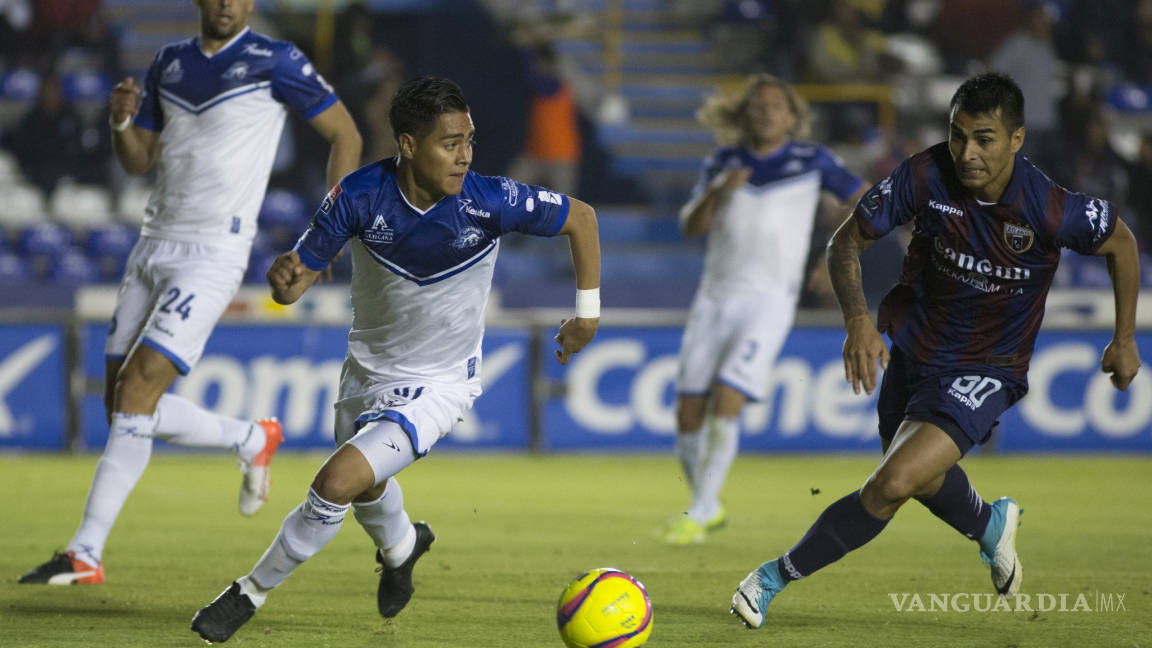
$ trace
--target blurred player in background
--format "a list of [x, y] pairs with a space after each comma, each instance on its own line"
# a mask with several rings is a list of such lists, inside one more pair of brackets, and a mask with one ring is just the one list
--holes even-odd
[[101, 556], [108, 535], [124, 503], [148, 464], [154, 438], [184, 446], [232, 449], [239, 458], [244, 472], [239, 505], [242, 515], [254, 514], [267, 498], [270, 460], [282, 439], [281, 425], [273, 419], [242, 421], [214, 414], [166, 392], [178, 375], [187, 374], [200, 358], [210, 333], [241, 284], [280, 133], [289, 107], [316, 129], [331, 145], [327, 174], [331, 186], [358, 166], [361, 138], [344, 106], [295, 45], [251, 32], [246, 25], [254, 0], [195, 0], [200, 12], [200, 36], [163, 47], [156, 55], [141, 89], [128, 77], [111, 91], [110, 110], [114, 150], [125, 171], [139, 175], [156, 168], [156, 185], [149, 202], [139, 240], [128, 259], [106, 345], [106, 407], [111, 431], [89, 492], [81, 524], [65, 551], [23, 575], [20, 583], [95, 584], [105, 582]]
[[805, 277], [810, 238], [824, 190], [849, 205], [861, 196], [864, 185], [831, 151], [818, 144], [795, 141], [807, 131], [807, 106], [792, 88], [775, 77], [761, 74], [749, 77], [741, 94], [715, 96], [698, 112], [698, 120], [714, 130], [720, 145], [705, 162], [702, 177], [679, 216], [686, 237], [708, 234], [704, 272], [688, 318], [679, 354], [676, 452], [693, 497], [687, 511], [664, 532], [663, 539], [672, 544], [700, 543], [708, 532], [726, 524], [726, 513], [718, 497], [737, 452], [740, 432], [739, 414], [747, 401], [765, 398], [772, 366], [791, 327], [798, 298]]
[[[1101, 367], [1120, 391], [1126, 389], [1141, 366], [1134, 336], [1140, 270], [1135, 239], [1110, 202], [1061, 188], [1018, 153], [1025, 139], [1023, 94], [1010, 76], [988, 72], [965, 81], [951, 99], [950, 138], [904, 161], [890, 176], [868, 191], [828, 244], [828, 266], [848, 331], [843, 353], [847, 378], [855, 390], [874, 391], [878, 363], [885, 368], [878, 404], [883, 460], [861, 488], [830, 505], [793, 549], [753, 571], [738, 586], [731, 609], [750, 627], [762, 627], [766, 607], [788, 582], [804, 578], [875, 538], [907, 499], [916, 498], [936, 516], [979, 545], [981, 557], [990, 567], [993, 586], [1002, 597], [1013, 597], [1020, 587], [1023, 569], [1014, 546], [1021, 508], [1011, 498], [983, 501], [958, 463], [972, 447], [989, 440], [1000, 415], [1027, 392], [1026, 375], [1047, 296], [1063, 248], [1106, 258], [1113, 285], [1116, 313], [1114, 336], [1103, 352]], [[860, 252], [892, 229], [912, 220], [915, 227], [900, 280], [880, 305], [879, 330], [872, 323], [861, 286]], [[890, 354], [880, 334], [885, 331], [893, 342]]]
[[379, 613], [387, 619], [401, 612], [413, 594], [412, 567], [436, 538], [427, 524], [410, 522], [395, 475], [424, 455], [449, 432], [480, 393], [481, 351], [485, 313], [500, 237], [508, 232], [569, 237], [577, 287], [575, 318], [561, 322], [556, 357], [564, 365], [594, 337], [599, 321], [600, 251], [595, 213], [587, 204], [543, 188], [471, 172], [474, 129], [467, 102], [456, 82], [425, 76], [402, 85], [391, 104], [390, 115], [400, 155], [366, 166], [345, 178], [330, 192], [295, 249], [280, 256], [267, 274], [275, 301], [285, 304], [295, 303], [348, 240], [354, 238], [351, 295], [354, 317], [336, 410], [335, 435], [338, 448], [316, 475], [303, 503], [287, 516], [275, 540], [253, 568], [193, 617], [192, 629], [209, 642], [225, 641], [248, 620], [270, 592], [335, 536], [350, 508], [376, 546], [375, 559], [382, 566], [377, 598]]

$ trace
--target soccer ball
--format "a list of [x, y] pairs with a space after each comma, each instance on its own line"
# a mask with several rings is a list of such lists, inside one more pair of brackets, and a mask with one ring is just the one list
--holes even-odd
[[644, 645], [652, 629], [652, 606], [644, 586], [629, 574], [614, 568], [599, 568], [583, 574], [567, 586], [560, 597], [557, 610], [557, 623], [561, 637], [568, 648], [635, 648]]

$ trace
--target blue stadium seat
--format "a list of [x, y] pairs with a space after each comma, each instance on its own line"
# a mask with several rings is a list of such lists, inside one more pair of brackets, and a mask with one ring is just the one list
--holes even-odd
[[55, 256], [61, 254], [71, 246], [73, 239], [72, 232], [67, 228], [58, 224], [43, 223], [24, 229], [19, 236], [19, 248], [26, 257], [43, 256]]
[[122, 273], [127, 259], [138, 238], [138, 231], [134, 228], [124, 225], [110, 225], [91, 230], [88, 235], [85, 244], [85, 251], [88, 257], [99, 267], [102, 280], [113, 282], [117, 281]]
[[100, 268], [79, 249], [70, 247], [61, 254], [54, 258], [48, 272], [48, 278], [58, 283], [69, 284], [83, 284], [98, 283], [101, 278]]
[[0, 101], [21, 102], [31, 102], [35, 100], [40, 84], [40, 75], [28, 69], [15, 69], [8, 72], [0, 74]]
[[106, 74], [85, 70], [78, 70], [64, 76], [61, 80], [62, 89], [65, 97], [77, 103], [98, 103], [102, 105], [108, 101], [108, 97], [114, 84]]
[[290, 191], [282, 189], [271, 189], [267, 193], [260, 209], [258, 223], [260, 227], [279, 226], [284, 226], [302, 230], [307, 223], [310, 215], [306, 202], [298, 195]]
[[263, 253], [254, 251], [250, 257], [248, 267], [244, 279], [244, 283], [255, 284], [259, 284], [266, 283], [266, 272], [275, 260], [277, 255], [272, 253]]
[[19, 256], [9, 251], [0, 250], [0, 280], [11, 281], [26, 279], [31, 278], [32, 274], [32, 269], [26, 261]]

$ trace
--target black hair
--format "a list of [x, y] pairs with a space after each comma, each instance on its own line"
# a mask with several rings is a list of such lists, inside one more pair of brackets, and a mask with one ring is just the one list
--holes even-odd
[[457, 83], [449, 79], [429, 76], [425, 76], [405, 82], [397, 91], [393, 98], [389, 112], [389, 117], [395, 137], [399, 138], [401, 134], [407, 133], [417, 138], [424, 137], [433, 130], [440, 115], [453, 112], [469, 112], [469, 107], [461, 89]]
[[1018, 85], [1009, 75], [996, 72], [986, 72], [968, 79], [958, 88], [951, 99], [950, 106], [952, 111], [958, 110], [974, 115], [992, 114], [999, 108], [1001, 112], [1001, 119], [1010, 134], [1024, 125], [1024, 97]]

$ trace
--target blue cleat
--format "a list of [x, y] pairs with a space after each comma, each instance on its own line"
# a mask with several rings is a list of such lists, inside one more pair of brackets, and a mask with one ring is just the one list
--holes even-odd
[[986, 530], [979, 542], [982, 561], [991, 566], [991, 576], [994, 587], [999, 595], [1004, 598], [1010, 598], [1016, 595], [1022, 581], [1022, 566], [1015, 548], [1015, 540], [1022, 510], [1014, 500], [1005, 497], [997, 500], [992, 504], [991, 516]]
[[772, 600], [786, 585], [779, 572], [778, 559], [764, 563], [758, 568], [750, 573], [739, 585], [732, 599], [731, 613], [739, 616], [748, 629], [757, 629], [764, 625], [764, 612]]

